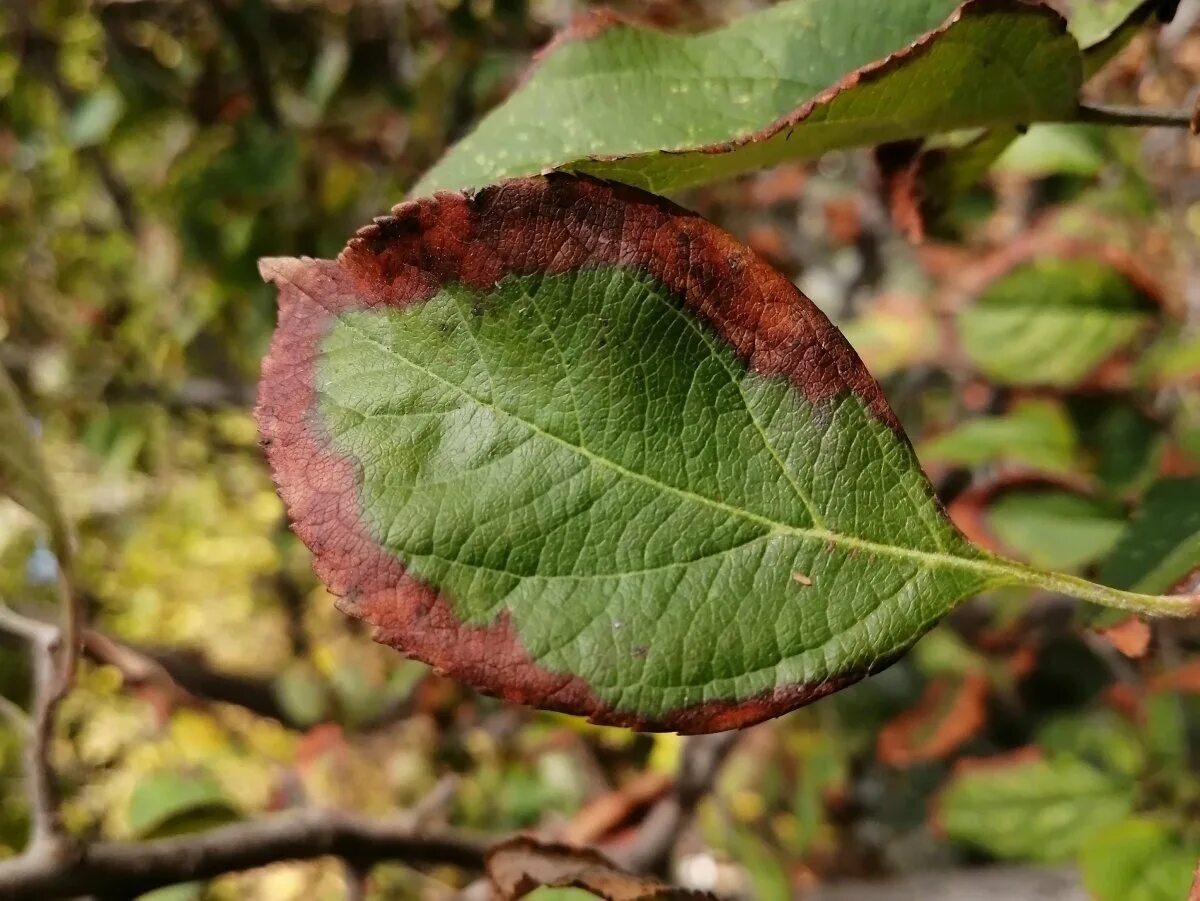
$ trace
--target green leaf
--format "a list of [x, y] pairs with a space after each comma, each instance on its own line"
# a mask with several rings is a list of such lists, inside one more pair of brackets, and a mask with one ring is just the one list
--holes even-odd
[[1082, 47], [1095, 49], [1110, 39], [1131, 22], [1141, 25], [1149, 18], [1155, 7], [1163, 5], [1160, 0], [1070, 0], [1067, 11], [1070, 31]]
[[1132, 609], [1187, 615], [1193, 601], [1125, 595], [1068, 576], [1040, 574], [972, 547], [945, 517], [881, 391], [834, 327], [790, 282], [730, 236], [658, 197], [588, 179], [554, 176], [405, 204], [360, 231], [337, 261], [266, 259], [261, 271], [281, 288], [281, 320], [264, 366], [257, 415], [272, 470], [298, 534], [314, 550], [317, 571], [348, 613], [374, 624], [376, 638], [501, 697], [629, 725], [697, 731], [731, 728], [785, 712], [884, 667], [961, 600], [1000, 584], [1034, 585]]
[[303, 725], [312, 725], [328, 719], [332, 711], [333, 701], [329, 685], [312, 664], [306, 660], [294, 660], [276, 677], [273, 688], [280, 704], [291, 722]]
[[1169, 593], [1196, 590], [1188, 585], [1200, 568], [1200, 477], [1164, 479], [1152, 486], [1131, 521], [1128, 530], [1102, 568], [1101, 577], [1108, 585], [1157, 593]]
[[205, 772], [189, 773], [164, 771], [147, 774], [135, 786], [129, 801], [128, 822], [131, 831], [139, 838], [161, 837], [199, 831], [240, 819], [240, 814], [228, 799], [223, 790], [213, 777]]
[[700, 35], [678, 36], [636, 26], [607, 13], [594, 14], [557, 38], [542, 53], [518, 90], [443, 158], [414, 188], [416, 196], [447, 188], [479, 187], [504, 178], [560, 169], [584, 172], [663, 192], [845, 147], [876, 144], [961, 128], [1064, 119], [1074, 117], [1082, 74], [1081, 53], [1058, 15], [1044, 7], [1014, 2], [939, 0], [793, 0]]
[[981, 294], [957, 316], [956, 325], [965, 354], [986, 376], [1003, 384], [1072, 386], [1091, 374], [1100, 364], [1127, 347], [1157, 319], [1154, 300], [1115, 267], [1082, 251], [1070, 258], [1042, 258], [1020, 263], [985, 287]]
[[1029, 399], [1018, 402], [1007, 414], [982, 417], [965, 422], [945, 433], [923, 443], [918, 454], [927, 463], [974, 466], [1004, 462], [1050, 473], [1067, 473], [1078, 467], [1077, 437], [1072, 422], [1060, 403], [1046, 399]]
[[983, 760], [961, 768], [943, 790], [937, 805], [937, 823], [949, 838], [980, 848], [998, 857], [1051, 862], [1068, 857], [1104, 827], [1127, 817], [1133, 806], [1133, 783], [1067, 756], [1048, 760], [1023, 754], [1014, 758]]
[[1178, 901], [1189, 895], [1198, 849], [1186, 850], [1162, 824], [1146, 819], [1128, 819], [1112, 825], [1093, 836], [1080, 850], [1080, 862], [1084, 883], [1090, 894], [1098, 901]]
[[61, 564], [67, 564], [70, 560], [72, 545], [71, 533], [48, 473], [38, 444], [31, 429], [31, 419], [24, 407], [17, 391], [6, 371], [0, 368], [0, 426], [6, 438], [0, 445], [0, 491], [40, 519], [50, 531], [53, 548]]
[[1030, 486], [1000, 493], [987, 507], [984, 517], [988, 530], [995, 535], [1000, 548], [1039, 567], [1074, 571], [1103, 558], [1119, 539], [1125, 527], [1119, 508], [1083, 493], [1049, 486]]
[[1099, 173], [1108, 160], [1101, 128], [1084, 124], [1043, 124], [1035, 126], [1009, 146], [995, 163], [995, 170], [1035, 178], [1041, 178], [1056, 175], [1070, 175], [1080, 177], [1090, 177]]

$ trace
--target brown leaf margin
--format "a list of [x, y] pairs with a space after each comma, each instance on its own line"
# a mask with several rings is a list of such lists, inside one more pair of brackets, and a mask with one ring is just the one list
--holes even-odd
[[263, 366], [256, 416], [271, 471], [298, 535], [314, 553], [314, 567], [345, 613], [370, 623], [375, 639], [481, 690], [509, 701], [586, 716], [594, 722], [651, 731], [712, 732], [748, 726], [811, 702], [886, 667], [900, 655], [812, 684], [785, 685], [749, 698], [711, 700], [655, 716], [609, 708], [578, 675], [547, 671], [531, 659], [506, 613], [487, 626], [463, 625], [446, 596], [407, 574], [401, 561], [381, 548], [368, 534], [357, 502], [358, 464], [333, 452], [312, 415], [318, 346], [337, 314], [350, 309], [398, 308], [428, 300], [448, 281], [486, 292], [508, 275], [570, 271], [594, 263], [638, 267], [662, 283], [759, 374], [786, 377], [812, 404], [821, 405], [852, 392], [906, 444], [908, 440], [878, 385], [838, 330], [788, 279], [722, 229], [654, 194], [585, 177], [556, 174], [510, 181], [476, 192], [446, 193], [400, 205], [358, 232], [336, 261], [276, 258], [260, 260], [261, 275], [279, 286], [280, 321]]

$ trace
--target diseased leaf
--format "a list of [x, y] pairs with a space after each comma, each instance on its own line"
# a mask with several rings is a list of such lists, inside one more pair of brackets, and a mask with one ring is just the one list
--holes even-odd
[[43, 460], [42, 454], [31, 429], [31, 420], [7, 372], [0, 368], [0, 426], [6, 438], [0, 445], [0, 494], [6, 495], [40, 519], [49, 529], [54, 550], [61, 563], [69, 562], [72, 546], [70, 531]]
[[1122, 539], [1105, 562], [1101, 570], [1102, 580], [1115, 586], [1158, 593], [1189, 593], [1195, 591], [1200, 577], [1200, 477], [1163, 479], [1150, 488]]
[[602, 855], [592, 850], [536, 841], [519, 836], [496, 845], [488, 853], [485, 866], [487, 874], [501, 901], [512, 901], [533, 896], [540, 889], [568, 889], [583, 890], [608, 901], [639, 901], [643, 899], [670, 899], [676, 901], [711, 898], [707, 893], [681, 890], [649, 877], [632, 875], [623, 871]]
[[1080, 849], [1080, 862], [1084, 883], [1090, 894], [1098, 901], [1177, 901], [1188, 896], [1196, 863], [1197, 849], [1186, 850], [1163, 824], [1149, 819], [1128, 819], [1112, 825], [1095, 835]]
[[925, 463], [973, 466], [1002, 462], [1049, 473], [1069, 473], [1078, 466], [1077, 436], [1070, 418], [1059, 402], [1038, 398], [1018, 401], [1008, 413], [965, 421], [954, 428], [923, 443], [918, 454]]
[[931, 0], [793, 0], [701, 35], [679, 36], [641, 27], [603, 11], [582, 20], [544, 49], [519, 89], [421, 179], [413, 193], [420, 196], [444, 188], [480, 187], [502, 178], [562, 169], [584, 172], [663, 192], [847, 146], [869, 145], [957, 129], [1072, 118], [1083, 71], [1079, 48], [1058, 15], [1046, 7], [1009, 0]]
[[274, 475], [298, 533], [314, 552], [316, 569], [347, 612], [374, 625], [376, 638], [500, 697], [642, 728], [712, 731], [750, 724], [811, 701], [889, 664], [947, 610], [981, 590], [1003, 584], [1032, 584], [1131, 609], [1187, 615], [1194, 601], [1125, 595], [1066, 576], [1040, 574], [972, 547], [947, 520], [878, 386], [834, 327], [785, 277], [705, 220], [635, 189], [561, 175], [506, 183], [471, 195], [446, 194], [402, 205], [358, 233], [337, 261], [265, 259], [261, 270], [281, 287], [281, 318], [263, 372], [257, 416]]
[[1156, 321], [1157, 307], [1151, 286], [1116, 252], [1073, 243], [1061, 243], [1044, 254], [1030, 257], [1026, 248], [1013, 255], [1012, 265], [1000, 273], [956, 318], [957, 331], [966, 356], [988, 377], [1002, 384], [1072, 386], [1087, 378], [1103, 363], [1127, 347]]
[[1007, 757], [963, 762], [937, 799], [936, 823], [949, 838], [981, 848], [998, 857], [1052, 862], [1068, 857], [1104, 827], [1126, 818], [1133, 807], [1134, 782], [1105, 772], [1069, 756], [1046, 760], [1032, 752]]

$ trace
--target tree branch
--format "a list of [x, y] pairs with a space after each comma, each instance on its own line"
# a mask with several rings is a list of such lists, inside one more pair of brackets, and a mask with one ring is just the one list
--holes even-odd
[[62, 679], [67, 671], [56, 666], [61, 644], [61, 633], [58, 627], [20, 614], [0, 604], [0, 628], [26, 641], [29, 646], [32, 672], [32, 700], [24, 750], [24, 769], [31, 821], [31, 830], [28, 853], [43, 856], [43, 850], [62, 844], [63, 834], [58, 810], [59, 796], [50, 760], [50, 751], [57, 708], [65, 691]]
[[736, 731], [696, 736], [688, 738], [672, 792], [650, 811], [630, 847], [613, 855], [615, 861], [632, 872], [665, 875], [673, 850], [690, 823], [701, 800], [712, 791], [721, 766], [741, 735]]
[[1158, 110], [1134, 106], [1091, 104], [1080, 104], [1078, 111], [1078, 121], [1104, 125], [1131, 126], [1160, 126], [1186, 129], [1191, 128], [1192, 114], [1184, 110]]
[[14, 901], [33, 899], [40, 901], [84, 895], [104, 897], [131, 897], [168, 885], [213, 878], [226, 873], [250, 869], [283, 860], [307, 860], [334, 855], [359, 868], [389, 860], [413, 864], [447, 864], [474, 870], [482, 869], [485, 844], [478, 839], [454, 833], [422, 833], [414, 829], [409, 817], [396, 821], [378, 821], [327, 810], [303, 810], [189, 835], [142, 842], [104, 842], [81, 846], [68, 853], [27, 855], [0, 863], [0, 897]]
[[[84, 634], [84, 651], [95, 661], [115, 667], [129, 687], [155, 687], [172, 704], [201, 706], [207, 703], [219, 703], [239, 706], [257, 715], [274, 719], [290, 729], [307, 730], [314, 723], [296, 720], [279, 701], [273, 680], [253, 675], [226, 672], [213, 667], [198, 650], [148, 647], [128, 644], [96, 630], [88, 629]], [[355, 735], [374, 732], [408, 717], [412, 711], [415, 691], [388, 703], [377, 715], [353, 728]]]

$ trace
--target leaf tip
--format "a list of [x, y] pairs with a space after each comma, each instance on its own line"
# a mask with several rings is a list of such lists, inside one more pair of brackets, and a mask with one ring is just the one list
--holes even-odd
[[264, 282], [279, 284], [292, 281], [295, 273], [306, 264], [307, 260], [301, 257], [263, 257], [258, 260], [258, 271]]

